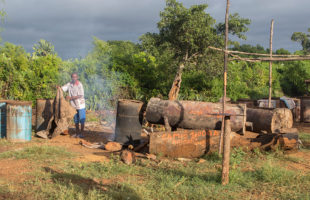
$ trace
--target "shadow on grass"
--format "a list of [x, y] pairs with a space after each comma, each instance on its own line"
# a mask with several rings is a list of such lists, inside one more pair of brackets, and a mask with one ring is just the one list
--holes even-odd
[[[200, 181], [211, 184], [220, 184], [221, 182], [221, 173], [218, 169], [218, 171], [205, 172], [202, 174], [198, 174], [194, 172], [188, 172], [184, 171], [181, 169], [176, 169], [164, 167], [156, 166], [151, 167], [142, 163], [139, 163], [140, 166], [143, 167], [151, 169], [154, 173], [155, 171], [154, 175], [156, 176], [155, 173], [163, 179], [167, 178], [172, 177], [186, 178], [187, 180], [191, 180], [195, 179], [196, 181]], [[171, 180], [167, 180], [165, 181], [169, 181]], [[164, 181], [166, 180], [161, 180]]]
[[55, 183], [60, 184], [66, 187], [67, 187], [69, 191], [70, 184], [75, 185], [73, 186], [77, 188], [77, 190], [81, 192], [86, 196], [93, 190], [96, 190], [98, 193], [111, 198], [114, 199], [133, 199], [138, 200], [142, 199], [134, 190], [127, 186], [122, 184], [116, 183], [106, 183], [106, 184], [99, 181], [95, 181], [94, 179], [86, 178], [79, 175], [67, 173], [58, 172], [48, 167], [44, 167], [43, 169], [52, 175], [52, 181]]

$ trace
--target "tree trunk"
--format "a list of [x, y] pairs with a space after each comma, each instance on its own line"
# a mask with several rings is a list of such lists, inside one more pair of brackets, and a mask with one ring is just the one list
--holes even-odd
[[[217, 130], [221, 129], [222, 115], [222, 104], [220, 103], [201, 102], [191, 101], [176, 101], [162, 100], [158, 98], [151, 98], [147, 106], [146, 113], [146, 118], [148, 122], [155, 124], [165, 124], [165, 117], [167, 118], [170, 126], [174, 128], [197, 129], [206, 129]], [[246, 109], [246, 105], [231, 104], [227, 104], [226, 114], [231, 114], [231, 125], [233, 131], [242, 131], [245, 122], [244, 119], [244, 110]]]
[[182, 62], [179, 67], [174, 80], [171, 88], [169, 94], [169, 100], [176, 100], [178, 99], [178, 95], [179, 93], [182, 80], [182, 73], [185, 66]]
[[281, 129], [286, 128], [292, 128], [293, 124], [293, 118], [292, 113], [289, 109], [285, 108], [279, 108], [272, 110], [258, 109], [254, 109], [248, 108], [247, 111], [247, 121], [252, 122], [253, 124], [253, 128], [254, 132], [260, 132], [265, 131], [268, 133], [277, 133], [281, 132]]

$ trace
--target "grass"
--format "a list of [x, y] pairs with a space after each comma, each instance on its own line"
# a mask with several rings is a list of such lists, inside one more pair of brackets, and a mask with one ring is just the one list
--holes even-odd
[[6, 146], [8, 146], [12, 144], [10, 141], [4, 138], [3, 138], [1, 139], [0, 140], [0, 145], [1, 147]]
[[9, 158], [14, 159], [28, 159], [33, 166], [33, 170], [27, 173], [27, 180], [19, 184], [8, 183], [0, 185], [0, 198], [11, 199], [78, 199], [194, 199], [310, 199], [310, 175], [301, 171], [286, 169], [287, 164], [301, 160], [285, 155], [281, 151], [271, 152], [262, 152], [258, 150], [251, 152], [245, 152], [240, 149], [236, 149], [232, 152], [231, 159], [230, 182], [227, 186], [222, 186], [220, 182], [221, 178], [221, 158], [218, 154], [204, 155], [205, 163], [170, 161], [163, 160], [159, 163], [147, 160], [140, 160], [134, 165], [128, 166], [119, 161], [119, 156], [112, 156], [109, 162], [103, 163], [96, 162], [80, 163], [70, 159], [75, 156], [64, 148], [42, 145], [29, 147], [15, 151], [9, 151], [0, 154], [0, 160]]
[[310, 134], [308, 133], [301, 133], [300, 132], [299, 137], [302, 142], [306, 142], [310, 143]]
[[302, 148], [306, 150], [310, 150], [310, 134], [308, 133], [301, 132], [300, 134], [299, 132], [299, 139], [301, 140], [302, 144]]
[[40, 161], [46, 162], [50, 161], [51, 162], [56, 160], [60, 160], [63, 158], [68, 158], [73, 157], [73, 154], [69, 152], [65, 149], [61, 147], [57, 147], [45, 145], [40, 145], [42, 146], [34, 146], [21, 148], [4, 152], [0, 153], [0, 159], [4, 159], [8, 158], [13, 159], [27, 159], [31, 161], [41, 162]]

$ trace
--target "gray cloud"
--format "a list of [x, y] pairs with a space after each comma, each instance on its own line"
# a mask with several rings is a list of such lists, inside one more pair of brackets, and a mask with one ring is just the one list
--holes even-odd
[[[65, 59], [74, 57], [83, 56], [91, 49], [92, 35], [104, 40], [129, 40], [137, 42], [139, 37], [144, 33], [157, 31], [156, 24], [159, 19], [159, 12], [164, 9], [165, 4], [164, 0], [95, 0], [55, 0], [51, 1], [47, 0], [6, 0], [4, 8], [8, 15], [4, 25], [4, 31], [1, 33], [3, 40], [24, 46], [27, 51], [31, 52], [33, 44], [42, 38], [51, 41], [59, 55]], [[260, 44], [268, 48], [270, 19], [275, 18], [274, 50], [282, 47], [294, 51], [301, 48], [299, 45], [290, 41], [291, 34], [296, 31], [300, 31], [305, 32], [310, 25], [308, 21], [308, 11], [310, 4], [310, 0], [275, 0], [271, 1], [263, 0], [235, 0], [231, 2], [231, 13], [237, 12], [243, 17], [249, 18], [253, 21], [247, 34], [248, 40], [240, 43]], [[209, 5], [207, 12], [219, 22], [224, 20], [226, 1], [210, 0], [182, 0], [185, 6], [189, 6], [195, 4], [207, 3]]]

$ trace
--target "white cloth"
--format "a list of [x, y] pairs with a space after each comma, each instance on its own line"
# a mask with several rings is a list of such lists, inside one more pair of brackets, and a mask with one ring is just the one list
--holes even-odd
[[75, 96], [81, 96], [83, 97], [74, 100], [70, 100], [71, 105], [77, 110], [85, 108], [84, 90], [83, 87], [82, 83], [78, 81], [78, 83], [72, 84], [74, 83], [70, 82], [61, 87], [64, 92], [67, 92], [67, 90], [70, 97]]

